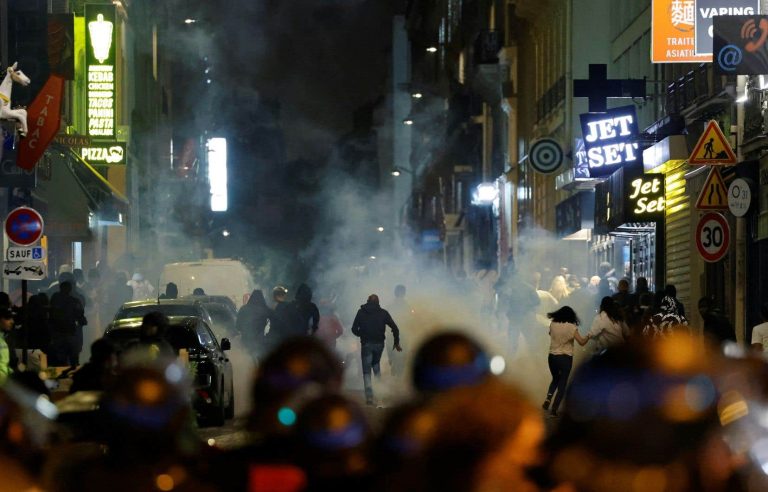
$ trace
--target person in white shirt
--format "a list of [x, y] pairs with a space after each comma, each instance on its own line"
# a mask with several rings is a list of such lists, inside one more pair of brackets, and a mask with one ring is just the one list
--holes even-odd
[[629, 334], [629, 330], [623, 319], [622, 313], [620, 308], [613, 298], [607, 296], [602, 299], [598, 313], [595, 317], [588, 334], [591, 338], [595, 340], [596, 352], [600, 352], [610, 347], [623, 343]]
[[768, 303], [764, 303], [761, 307], [761, 318], [763, 323], [757, 325], [753, 328], [751, 342], [752, 348], [764, 353], [768, 353]]
[[[564, 396], [573, 361], [574, 339], [583, 347], [591, 337], [582, 337], [578, 328], [580, 322], [574, 310], [568, 306], [564, 306], [554, 312], [548, 313], [547, 316], [551, 321], [549, 329], [549, 334], [551, 339], [548, 359], [549, 368], [552, 375], [552, 381], [549, 387], [545, 401], [542, 406], [545, 410], [549, 410], [551, 405], [551, 415], [556, 416], [561, 402]], [[551, 399], [555, 396], [554, 403]]]

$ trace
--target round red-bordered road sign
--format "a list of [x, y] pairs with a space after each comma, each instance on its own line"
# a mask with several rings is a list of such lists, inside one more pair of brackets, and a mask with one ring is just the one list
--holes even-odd
[[34, 209], [27, 207], [20, 207], [11, 211], [8, 215], [5, 221], [4, 227], [6, 234], [11, 242], [23, 246], [28, 246], [37, 242], [42, 237], [44, 223], [41, 215]]
[[699, 252], [703, 259], [708, 262], [716, 262], [722, 259], [728, 251], [730, 243], [730, 229], [727, 221], [724, 216], [718, 213], [710, 212], [705, 214], [700, 219], [696, 231], [696, 245]]

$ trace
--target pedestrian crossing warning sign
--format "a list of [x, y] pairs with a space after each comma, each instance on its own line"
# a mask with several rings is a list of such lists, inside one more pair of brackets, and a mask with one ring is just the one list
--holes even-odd
[[708, 124], [697, 143], [688, 161], [692, 165], [735, 165], [737, 161], [736, 157], [728, 141], [715, 120], [711, 120]]
[[721, 175], [718, 167], [712, 167], [706, 181], [699, 194], [696, 204], [696, 209], [705, 210], [719, 210], [728, 209], [727, 188]]

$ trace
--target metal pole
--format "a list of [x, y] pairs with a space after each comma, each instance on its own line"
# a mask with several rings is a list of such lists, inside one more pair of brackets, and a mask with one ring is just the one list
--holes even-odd
[[28, 287], [27, 280], [23, 279], [21, 282], [22, 298], [21, 306], [22, 310], [22, 324], [24, 332], [22, 354], [22, 362], [26, 367], [28, 356], [29, 332], [29, 325], [28, 320], [29, 318], [27, 310], [27, 295]]

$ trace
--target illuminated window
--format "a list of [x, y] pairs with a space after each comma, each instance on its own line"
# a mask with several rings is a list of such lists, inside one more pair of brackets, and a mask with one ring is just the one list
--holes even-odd
[[227, 182], [227, 143], [225, 138], [210, 138], [207, 143], [208, 167], [208, 177], [210, 186], [211, 200], [211, 211], [218, 212], [222, 212], [227, 211], [228, 207]]

